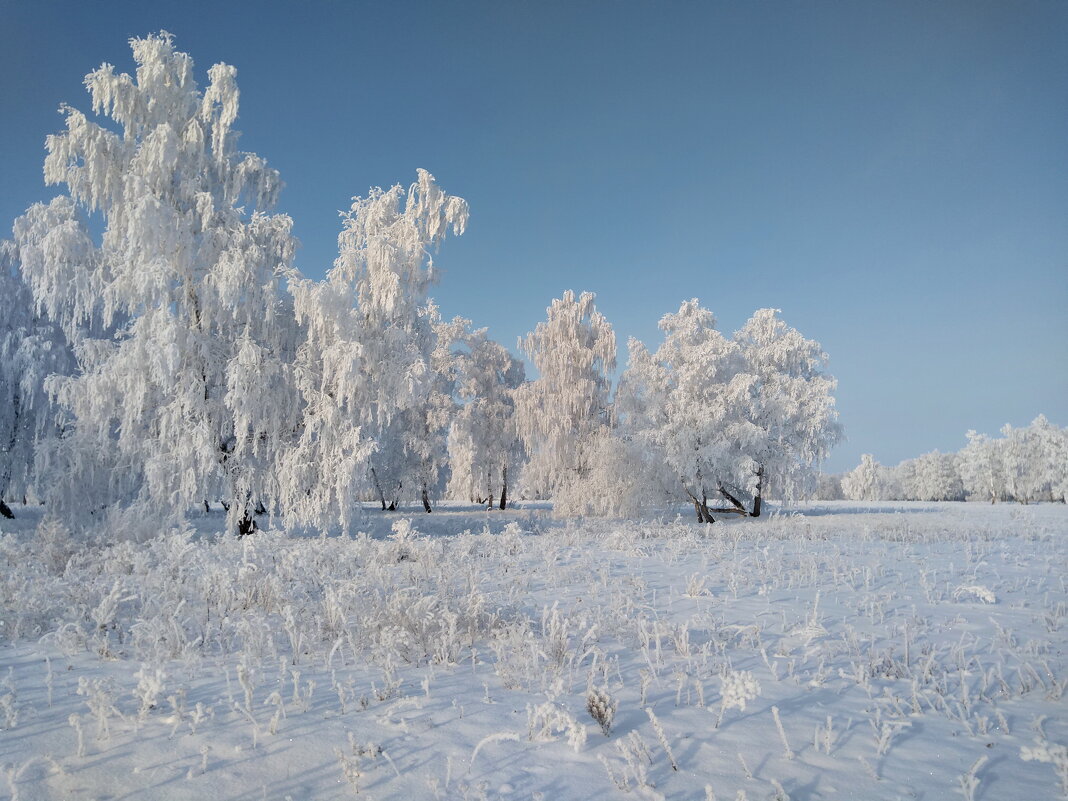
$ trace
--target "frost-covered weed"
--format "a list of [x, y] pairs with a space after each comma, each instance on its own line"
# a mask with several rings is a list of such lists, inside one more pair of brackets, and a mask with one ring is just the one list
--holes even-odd
[[598, 758], [604, 768], [609, 779], [617, 788], [625, 792], [630, 792], [632, 786], [640, 789], [652, 787], [648, 775], [648, 770], [652, 763], [652, 757], [648, 747], [637, 731], [633, 731], [616, 742], [616, 749], [622, 761], [622, 765], [616, 764], [616, 768], [603, 754], [599, 754]]
[[587, 711], [593, 719], [600, 727], [605, 737], [609, 736], [618, 706], [618, 699], [614, 699], [605, 689], [592, 687], [587, 691], [586, 707]]
[[142, 665], [141, 669], [133, 675], [139, 681], [134, 691], [134, 695], [139, 702], [138, 716], [143, 721], [150, 711], [156, 708], [159, 696], [163, 693], [165, 686], [165, 674], [161, 667], [150, 668], [146, 665]]
[[953, 592], [953, 599], [958, 600], [973, 597], [984, 603], [991, 604], [995, 604], [997, 601], [995, 594], [985, 586], [981, 585], [960, 585]]
[[716, 723], [717, 729], [721, 723], [726, 709], [735, 708], [744, 711], [748, 702], [759, 697], [761, 692], [760, 684], [751, 671], [726, 671], [721, 678], [721, 700], [719, 712]]
[[1060, 789], [1063, 796], [1068, 799], [1068, 746], [1050, 742], [1041, 736], [1035, 739], [1035, 746], [1025, 746], [1021, 748], [1020, 755], [1023, 760], [1052, 764], [1055, 772], [1060, 782]]
[[549, 701], [541, 704], [527, 706], [528, 726], [528, 739], [534, 741], [552, 741], [560, 734], [566, 735], [568, 744], [576, 751], [580, 751], [587, 738], [587, 729], [572, 714], [558, 704]]
[[670, 743], [664, 730], [658, 718], [653, 711], [651, 707], [646, 707], [645, 711], [651, 723], [657, 738], [668, 759], [673, 771], [678, 771], [678, 766], [671, 748]]
[[98, 740], [107, 740], [110, 736], [110, 721], [112, 716], [121, 718], [121, 714], [115, 705], [116, 696], [115, 685], [112, 680], [105, 678], [90, 678], [82, 677], [78, 680], [77, 694], [85, 698], [85, 703], [96, 722]]

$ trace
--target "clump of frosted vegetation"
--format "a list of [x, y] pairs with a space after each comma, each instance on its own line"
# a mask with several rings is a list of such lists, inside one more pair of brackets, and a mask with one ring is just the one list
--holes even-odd
[[721, 702], [716, 724], [717, 729], [723, 719], [726, 710], [734, 708], [744, 711], [749, 702], [759, 697], [761, 692], [760, 684], [751, 671], [736, 671], [728, 670], [721, 676]]
[[1068, 746], [1052, 743], [1042, 738], [1038, 738], [1033, 746], [1025, 746], [1021, 748], [1020, 756], [1025, 761], [1034, 761], [1043, 763], [1052, 764], [1060, 784], [1061, 794], [1068, 799]]
[[588, 713], [599, 726], [606, 737], [610, 735], [616, 712], [618, 708], [618, 700], [613, 698], [605, 689], [591, 687], [587, 694], [586, 707]]
[[581, 750], [587, 739], [587, 729], [567, 710], [551, 700], [540, 704], [527, 706], [528, 724], [528, 740], [551, 741], [561, 735], [565, 736], [568, 743], [575, 751]]
[[994, 604], [997, 600], [995, 595], [991, 590], [984, 586], [980, 585], [961, 585], [954, 590], [953, 595], [954, 599], [969, 599], [973, 598], [987, 604]]

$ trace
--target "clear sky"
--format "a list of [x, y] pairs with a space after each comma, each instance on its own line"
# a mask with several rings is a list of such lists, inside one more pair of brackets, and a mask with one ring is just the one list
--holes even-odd
[[437, 260], [444, 277], [434, 294], [445, 314], [469, 317], [511, 348], [564, 289], [591, 290], [619, 336], [621, 360], [629, 335], [656, 346], [658, 318], [694, 295], [732, 332], [758, 307], [781, 307], [785, 321], [823, 344], [839, 382], [838, 402], [848, 439], [833, 454], [828, 469], [848, 469], [867, 451], [887, 465], [934, 448], [956, 451], [969, 427], [992, 433], [1005, 422], [1024, 425], [1041, 411], [1061, 426], [1068, 424], [1068, 2], [1017, 0], [643, 2], [365, 2], [249, 3], [0, 1], [0, 217], [4, 227], [30, 203], [54, 195], [41, 181], [44, 136], [61, 128], [60, 102], [89, 110], [81, 77], [104, 61], [134, 70], [126, 39], [166, 28], [196, 61], [199, 83], [218, 60], [238, 67], [241, 143], [279, 169], [286, 184], [280, 208], [295, 218], [301, 271], [321, 277], [336, 253], [337, 212], [370, 186], [412, 181], [417, 167], [429, 169], [448, 192], [467, 198], [473, 216], [466, 236], [446, 242]]

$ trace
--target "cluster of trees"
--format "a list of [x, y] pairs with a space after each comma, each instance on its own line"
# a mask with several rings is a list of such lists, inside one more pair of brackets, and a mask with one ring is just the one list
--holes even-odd
[[[462, 234], [469, 208], [420, 169], [414, 183], [357, 197], [343, 219], [338, 257], [321, 282], [305, 278], [295, 267], [291, 219], [271, 211], [283, 183], [262, 158], [237, 149], [238, 90], [232, 66], [214, 65], [202, 91], [194, 81], [192, 60], [163, 33], [131, 41], [137, 68], [133, 77], [105, 64], [85, 78], [97, 120], [66, 106], [66, 129], [46, 139], [45, 180], [65, 191], [49, 203], [33, 205], [14, 225], [0, 249], [0, 514], [13, 514], [3, 499], [35, 497], [68, 522], [180, 521], [195, 505], [221, 500], [235, 532], [252, 532], [257, 514], [270, 514], [288, 525], [345, 526], [364, 502], [390, 509], [416, 498], [427, 511], [444, 495], [505, 507], [517, 475], [527, 496], [553, 498], [562, 512], [623, 513], [635, 503], [673, 497], [691, 500], [699, 519], [713, 522], [712, 497], [725, 513], [757, 515], [770, 487], [782, 495], [812, 484], [818, 463], [840, 436], [825, 353], [765, 308], [730, 339], [717, 331], [713, 316], [693, 299], [660, 322], [666, 340], [654, 354], [632, 340], [629, 364], [612, 394], [617, 341], [590, 293], [566, 293], [548, 308], [548, 318], [519, 344], [540, 375], [527, 382], [523, 363], [466, 319], [443, 320], [428, 293], [436, 277], [432, 254], [448, 233]], [[94, 238], [87, 221], [95, 214], [104, 230]]]
[[894, 467], [880, 465], [871, 454], [864, 454], [858, 467], [840, 477], [826, 476], [821, 479], [819, 497], [824, 499], [952, 501], [968, 500], [1033, 502], [1042, 501], [1065, 501], [1068, 490], [1068, 428], [1057, 427], [1041, 415], [1024, 429], [1005, 424], [998, 439], [971, 431], [967, 432], [968, 444], [956, 453], [943, 454], [936, 451], [905, 461]]

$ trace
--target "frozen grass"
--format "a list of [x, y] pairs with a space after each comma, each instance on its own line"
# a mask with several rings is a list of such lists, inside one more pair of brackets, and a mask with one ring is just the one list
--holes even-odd
[[1064, 507], [845, 503], [816, 505], [766, 519], [700, 526], [687, 520], [553, 522], [537, 510], [489, 514], [465, 508], [410, 518], [374, 514], [354, 536], [290, 537], [269, 531], [241, 540], [209, 533], [220, 517], [202, 517], [194, 530], [105, 546], [77, 541], [24, 510], [0, 534], [2, 645], [0, 684], [0, 791], [19, 798], [470, 799], [713, 798], [1056, 799], [1068, 788], [1065, 633], [1068, 629], [1068, 511]]

